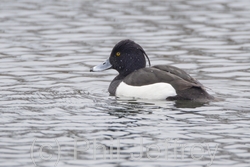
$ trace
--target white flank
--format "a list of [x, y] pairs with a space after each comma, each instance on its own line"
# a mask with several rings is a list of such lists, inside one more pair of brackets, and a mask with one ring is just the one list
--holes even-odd
[[170, 84], [166, 83], [157, 83], [149, 85], [141, 86], [135, 86], [127, 85], [126, 83], [122, 82], [121, 82], [117, 88], [116, 91], [116, 96], [119, 97], [127, 97], [141, 99], [165, 99], [170, 96], [174, 96], [177, 95], [175, 90]]

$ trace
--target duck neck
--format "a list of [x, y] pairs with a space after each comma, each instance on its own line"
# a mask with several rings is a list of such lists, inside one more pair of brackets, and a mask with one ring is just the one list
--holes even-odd
[[114, 96], [116, 92], [116, 89], [118, 86], [122, 81], [125, 77], [126, 76], [123, 76], [119, 74], [119, 75], [114, 78], [110, 84], [108, 91], [109, 91], [110, 95], [113, 95]]
[[116, 77], [122, 78], [122, 79], [129, 75], [131, 73], [145, 67], [146, 66], [134, 66], [132, 65], [128, 67], [123, 69], [122, 71], [119, 71], [119, 75]]

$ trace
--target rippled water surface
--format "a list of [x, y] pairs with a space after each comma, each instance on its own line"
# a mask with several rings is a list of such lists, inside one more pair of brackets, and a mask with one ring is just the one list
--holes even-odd
[[[206, 166], [223, 167], [233, 166], [242, 167], [249, 167], [250, 161], [250, 46], [250, 0], [220, 0], [132, 1], [83, 1], [63, 1], [1, 0], [0, 5], [0, 156], [0, 166], [20, 167], [43, 166], [78, 167], [83, 166], [136, 167], [155, 166], [202, 167]], [[170, 101], [138, 101], [120, 100], [109, 95], [107, 90], [110, 82], [118, 73], [113, 70], [96, 73], [88, 72], [91, 67], [100, 63], [108, 57], [114, 45], [119, 41], [127, 38], [132, 39], [141, 45], [149, 56], [153, 65], [160, 64], [173, 65], [184, 69], [207, 87], [209, 92], [222, 100], [203, 105], [199, 105]], [[104, 146], [106, 151], [104, 156], [103, 150]]]

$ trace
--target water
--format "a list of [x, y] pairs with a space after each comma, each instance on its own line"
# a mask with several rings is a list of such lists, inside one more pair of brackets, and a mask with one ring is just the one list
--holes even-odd
[[[179, 166], [201, 167], [206, 166], [222, 167], [235, 166], [239, 167], [250, 166], [250, 124], [250, 91], [249, 87], [250, 75], [250, 2], [246, 0], [228, 0], [152, 1], [59, 1], [5, 0], [0, 3], [0, 111], [0, 166], [23, 166], [28, 167], [35, 166], [58, 166], [63, 167], [98, 166], [120, 167], [137, 166]], [[156, 101], [133, 101], [116, 99], [107, 93], [108, 85], [118, 72], [111, 70], [98, 73], [90, 73], [89, 69], [105, 60], [109, 55], [114, 45], [119, 41], [127, 38], [134, 40], [143, 47], [149, 56], [153, 65], [160, 64], [168, 64], [184, 69], [208, 88], [209, 93], [224, 100], [202, 105], [176, 102]], [[101, 144], [106, 146], [106, 158], [103, 153]]]

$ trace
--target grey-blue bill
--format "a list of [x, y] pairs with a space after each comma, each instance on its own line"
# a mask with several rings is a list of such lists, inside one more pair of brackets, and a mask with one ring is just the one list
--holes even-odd
[[93, 67], [93, 68], [89, 70], [92, 72], [97, 72], [106, 70], [111, 68], [112, 66], [108, 58], [107, 60], [103, 62], [103, 63]]

